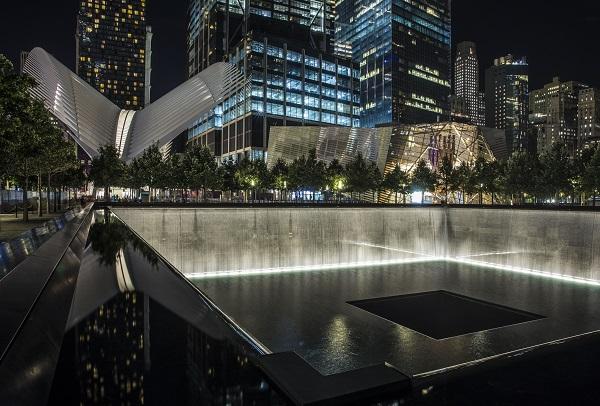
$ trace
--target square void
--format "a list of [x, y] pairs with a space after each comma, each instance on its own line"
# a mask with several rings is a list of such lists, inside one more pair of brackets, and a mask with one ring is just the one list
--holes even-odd
[[385, 297], [354, 301], [348, 303], [391, 321], [436, 339], [442, 339], [540, 319], [545, 317], [538, 315], [445, 291], [432, 291], [420, 293], [389, 297]]

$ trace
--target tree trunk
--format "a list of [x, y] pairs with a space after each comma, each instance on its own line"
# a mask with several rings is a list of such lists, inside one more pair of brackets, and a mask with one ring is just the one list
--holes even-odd
[[105, 202], [110, 202], [110, 188], [108, 185], [104, 187], [104, 198]]
[[22, 198], [23, 202], [23, 221], [26, 222], [28, 221], [28, 201], [27, 192], [29, 185], [29, 179], [27, 171], [27, 160], [25, 160], [25, 186], [23, 189], [23, 194]]
[[398, 201], [397, 200], [397, 193], [394, 193], [395, 197], [395, 203], [397, 206]]
[[403, 193], [403, 203], [405, 206], [406, 202], [406, 193]]
[[50, 173], [48, 173], [47, 178], [47, 212], [49, 215], [50, 211]]
[[421, 200], [421, 205], [424, 205], [424, 191], [422, 191], [421, 194], [422, 199]]
[[491, 204], [494, 205], [494, 192], [492, 192], [491, 195]]
[[38, 217], [42, 217], [42, 206], [41, 187], [41, 177], [42, 179], [41, 173], [38, 173], [38, 177], [37, 175], [38, 181], [37, 188], [38, 196], [38, 200], [37, 211]]

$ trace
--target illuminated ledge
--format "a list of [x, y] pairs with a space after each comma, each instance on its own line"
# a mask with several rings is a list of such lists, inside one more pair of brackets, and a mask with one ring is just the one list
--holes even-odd
[[438, 262], [448, 262], [475, 266], [536, 276], [563, 281], [594, 286], [600, 286], [600, 281], [596, 280], [554, 273], [538, 270], [497, 264], [465, 258], [443, 257], [427, 256], [429, 257], [423, 257], [377, 261], [367, 261], [332, 264], [307, 265], [301, 266], [270, 268], [239, 270], [188, 273], [184, 275], [191, 279], [199, 279], [225, 277], [245, 276], [299, 272], [308, 272], [359, 268], [364, 267], [376, 267], [390, 265], [398, 265], [415, 263]]

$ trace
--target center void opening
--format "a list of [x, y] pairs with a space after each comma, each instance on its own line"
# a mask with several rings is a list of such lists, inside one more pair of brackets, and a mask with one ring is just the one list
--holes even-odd
[[446, 291], [432, 291], [396, 296], [375, 298], [348, 302], [350, 304], [393, 322], [409, 328], [435, 339], [443, 339], [457, 336], [545, 318], [543, 316]]

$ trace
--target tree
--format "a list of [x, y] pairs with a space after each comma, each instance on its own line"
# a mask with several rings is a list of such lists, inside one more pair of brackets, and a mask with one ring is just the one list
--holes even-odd
[[403, 195], [403, 203], [406, 204], [406, 195], [410, 189], [410, 179], [407, 173], [400, 168], [399, 164], [396, 164], [393, 170], [389, 172], [385, 175], [383, 183], [383, 187], [391, 192], [395, 194], [395, 203], [397, 203], [397, 194], [400, 193]]
[[316, 149], [311, 149], [308, 154], [295, 159], [289, 166], [288, 171], [288, 179], [292, 189], [302, 192], [302, 199], [305, 195], [305, 192], [309, 191], [313, 192], [313, 199], [314, 197], [314, 192], [324, 189], [327, 183], [327, 169], [325, 163], [316, 159]]
[[425, 192], [434, 192], [437, 185], [437, 178], [435, 173], [429, 168], [424, 160], [420, 160], [418, 163], [411, 176], [411, 188], [413, 192], [421, 192], [421, 204], [424, 204], [424, 196]]
[[326, 182], [327, 188], [331, 190], [337, 196], [338, 200], [341, 192], [345, 189], [347, 181], [344, 168], [337, 159], [333, 159], [327, 167], [326, 172]]
[[119, 157], [119, 152], [113, 145], [107, 145], [99, 148], [98, 155], [92, 159], [91, 170], [90, 169], [89, 179], [97, 186], [104, 188], [104, 193], [105, 201], [110, 201], [110, 187], [123, 184], [122, 183], [125, 172], [125, 164]]
[[539, 180], [539, 189], [543, 192], [546, 197], [551, 197], [558, 201], [561, 193], [570, 194], [574, 192], [573, 187], [573, 179], [575, 175], [575, 168], [573, 162], [570, 157], [566, 147], [561, 143], [554, 143], [551, 148], [540, 156], [540, 164], [541, 168]]
[[452, 157], [448, 155], [443, 155], [439, 169], [439, 178], [440, 184], [443, 188], [445, 198], [443, 199], [447, 204], [448, 198], [449, 193], [454, 185], [458, 182], [454, 179], [457, 173], [454, 168]]
[[[84, 167], [80, 165], [75, 165], [70, 167], [66, 170], [58, 174], [57, 178], [56, 180], [57, 184], [73, 189], [76, 191], [84, 186], [87, 180]], [[77, 199], [77, 195], [75, 192], [75, 199]]]
[[[134, 158], [131, 162], [124, 167], [124, 172], [121, 181], [121, 186], [125, 187], [130, 189], [130, 196], [133, 198], [139, 198], [141, 194], [141, 189], [144, 185], [144, 179], [143, 170], [142, 166], [139, 161], [139, 158]], [[134, 190], [136, 191], [134, 195]]]
[[306, 166], [306, 157], [307, 156], [303, 155], [299, 157], [294, 159], [289, 166], [288, 171], [289, 188], [297, 192], [308, 187], [308, 182], [305, 170]]
[[56, 131], [56, 127], [49, 114], [42, 103], [37, 100], [33, 100], [31, 104], [23, 114], [21, 118], [22, 128], [12, 141], [12, 147], [8, 147], [15, 164], [14, 169], [16, 175], [21, 177], [24, 181], [23, 188], [23, 203], [24, 207], [23, 218], [26, 222], [28, 219], [28, 200], [27, 193], [29, 189], [29, 181], [31, 176], [39, 174], [40, 161], [43, 156], [46, 149], [49, 135]]
[[149, 187], [149, 201], [152, 201], [156, 189], [164, 185], [164, 174], [168, 172], [161, 152], [157, 144], [154, 144], [143, 151], [142, 155], [137, 160], [139, 174], [142, 184]]
[[600, 148], [596, 148], [593, 155], [588, 163], [585, 168], [582, 178], [582, 182], [583, 190], [587, 193], [592, 196], [592, 205], [595, 206], [596, 204], [596, 197], [600, 189]]
[[376, 163], [372, 161], [368, 166], [367, 173], [369, 188], [372, 193], [372, 202], [376, 204], [375, 193], [381, 189], [383, 181], [383, 177]]
[[351, 192], [351, 196], [354, 192], [363, 193], [367, 191], [372, 187], [368, 173], [368, 166], [366, 161], [360, 152], [359, 152], [353, 160], [347, 164], [345, 169], [347, 181], [347, 189]]
[[264, 160], [260, 159], [251, 160], [245, 157], [238, 165], [235, 177], [237, 182], [243, 190], [247, 190], [254, 193], [259, 190], [273, 187], [273, 180]]
[[515, 151], [509, 158], [506, 164], [504, 176], [504, 186], [507, 194], [511, 195], [511, 202], [515, 194], [520, 196], [521, 203], [525, 201], [525, 196], [527, 193], [532, 194], [538, 192], [537, 187], [538, 185], [537, 180], [539, 176], [539, 166], [537, 156], [528, 153], [524, 151]]
[[273, 181], [273, 185], [276, 190], [281, 194], [281, 192], [287, 189], [288, 185], [288, 173], [289, 169], [287, 163], [283, 159], [279, 158], [275, 163], [271, 169], [270, 174], [271, 172], [271, 178]]
[[46, 146], [36, 161], [35, 165], [38, 173], [38, 193], [40, 197], [40, 203], [38, 206], [38, 213], [41, 217], [42, 212], [41, 207], [41, 188], [42, 174], [46, 174], [47, 178], [46, 190], [47, 206], [47, 212], [50, 213], [50, 194], [52, 177], [58, 175], [63, 172], [81, 167], [76, 156], [76, 148], [73, 143], [67, 140], [59, 129], [55, 127], [48, 129], [46, 136]]
[[[170, 189], [175, 189], [175, 191], [181, 191], [181, 197], [183, 200], [183, 190], [186, 186], [185, 177], [185, 170], [183, 162], [183, 158], [181, 154], [172, 154], [165, 162], [165, 173], [162, 182], [164, 186]], [[176, 197], [177, 192], [175, 192], [173, 197]], [[219, 177], [219, 174], [216, 175]]]
[[495, 201], [495, 196], [500, 190], [500, 180], [502, 172], [502, 168], [501, 164], [497, 161], [493, 161], [487, 160], [484, 165], [480, 174], [480, 180], [483, 185], [483, 190], [484, 190], [491, 195], [491, 204], [493, 205]]
[[223, 189], [232, 193], [237, 192], [241, 188], [237, 180], [236, 175], [238, 168], [238, 164], [230, 157], [221, 164], [218, 170], [218, 175], [221, 180]]
[[473, 189], [479, 196], [479, 204], [482, 205], [483, 203], [483, 194], [486, 190], [486, 176], [488, 176], [487, 172], [489, 168], [487, 164], [487, 160], [481, 155], [477, 157], [477, 158], [472, 167], [471, 174], [472, 180], [469, 182]]
[[34, 79], [27, 75], [22, 75], [15, 72], [12, 64], [4, 55], [0, 54], [0, 152], [0, 183], [10, 176], [15, 174], [15, 162], [13, 152], [20, 142], [24, 140], [24, 132], [29, 113], [32, 107], [32, 99], [29, 92], [35, 85]]
[[189, 147], [183, 158], [183, 165], [187, 187], [193, 190], [202, 190], [203, 194], [203, 199], [206, 200], [206, 193], [207, 189], [213, 189], [219, 187], [218, 167], [217, 163], [211, 152], [207, 147], [195, 144]]
[[314, 192], [312, 196], [314, 200], [314, 194], [316, 191], [323, 190], [326, 184], [326, 166], [324, 162], [317, 160], [316, 155], [316, 150], [311, 148], [305, 161], [305, 173], [307, 190]]
[[590, 147], [581, 149], [576, 155], [573, 164], [575, 174], [574, 174], [572, 182], [573, 182], [574, 193], [579, 194], [580, 202], [583, 202], [583, 196], [581, 196], [585, 193], [584, 178], [583, 180], [586, 171], [586, 167], [588, 166], [592, 159], [596, 151], [597, 147], [595, 145]]

